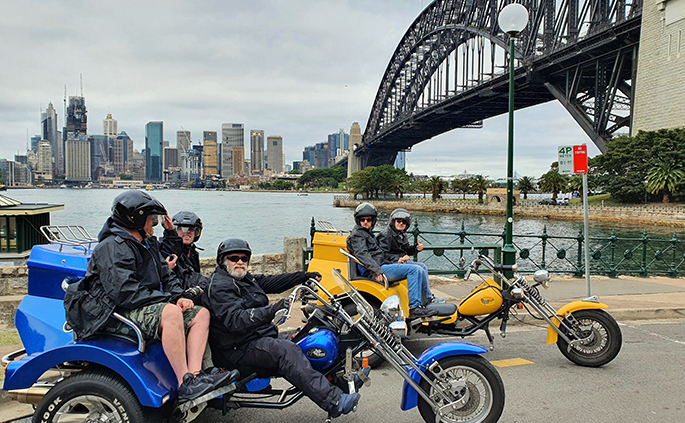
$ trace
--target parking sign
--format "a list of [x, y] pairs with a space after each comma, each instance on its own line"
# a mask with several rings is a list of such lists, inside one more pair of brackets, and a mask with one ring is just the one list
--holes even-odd
[[558, 146], [558, 157], [559, 173], [564, 175], [568, 175], [574, 173], [574, 165], [573, 161], [574, 157], [573, 150], [573, 146]]

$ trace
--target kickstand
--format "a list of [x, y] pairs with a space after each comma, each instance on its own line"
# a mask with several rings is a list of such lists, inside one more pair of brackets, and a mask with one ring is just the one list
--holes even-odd
[[484, 329], [485, 332], [490, 343], [490, 349], [491, 351], [494, 350], [494, 339], [490, 332], [489, 327], [490, 326], [486, 326]]

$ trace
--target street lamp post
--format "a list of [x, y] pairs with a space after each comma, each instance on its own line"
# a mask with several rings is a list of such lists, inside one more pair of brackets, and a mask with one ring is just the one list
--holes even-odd
[[[527, 9], [522, 5], [515, 2], [504, 7], [500, 13], [498, 19], [498, 23], [503, 32], [510, 36], [509, 67], [509, 97], [508, 152], [507, 177], [507, 193], [505, 235], [503, 250], [503, 264], [507, 265], [511, 265], [515, 264], [516, 258], [516, 250], [513, 244], [513, 168], [514, 124], [514, 64], [515, 52], [514, 39], [526, 26], [528, 22], [528, 14]], [[507, 272], [507, 276], [511, 278], [511, 272]]]

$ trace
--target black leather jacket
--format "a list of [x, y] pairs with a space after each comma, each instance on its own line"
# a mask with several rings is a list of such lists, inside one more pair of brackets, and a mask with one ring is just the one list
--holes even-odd
[[370, 271], [374, 278], [383, 273], [381, 265], [387, 263], [384, 258], [384, 254], [372, 232], [359, 225], [355, 225], [347, 239], [347, 248], [349, 252], [362, 262], [365, 268]]
[[377, 240], [381, 248], [385, 254], [384, 256], [385, 260], [391, 263], [397, 263], [399, 259], [405, 255], [413, 256], [418, 253], [416, 246], [409, 243], [409, 237], [405, 231], [399, 232], [390, 225], [395, 223], [392, 219], [389, 224], [382, 232], [377, 235]]
[[98, 236], [99, 243], [94, 249], [87, 267], [86, 277], [81, 281], [70, 285], [66, 292], [64, 302], [67, 321], [79, 338], [87, 338], [99, 330], [107, 321], [113, 311], [135, 309], [148, 305], [163, 302], [175, 302], [183, 292], [180, 281], [169, 269], [158, 250], [158, 242], [155, 237], [139, 242], [125, 229], [114, 222], [109, 218]]
[[[176, 265], [173, 270], [177, 277], [181, 280], [183, 288], [187, 289], [194, 286], [200, 286], [205, 289], [209, 279], [202, 275], [200, 265], [199, 254], [194, 243], [187, 246], [183, 244], [183, 240], [175, 230], [164, 230], [164, 236], [160, 241], [160, 251], [165, 258], [174, 253], [177, 257]], [[194, 302], [197, 299], [193, 298]]]
[[235, 363], [243, 354], [241, 347], [245, 347], [249, 342], [262, 337], [278, 337], [278, 329], [272, 323], [275, 313], [274, 306], [269, 304], [267, 293], [280, 293], [305, 282], [307, 278], [304, 272], [289, 273], [271, 276], [247, 274], [242, 280], [237, 280], [232, 277], [221, 267], [217, 266], [216, 270], [209, 279], [209, 284], [202, 296], [202, 302], [211, 314], [209, 342], [212, 349], [213, 356], [222, 357], [219, 362], [229, 361]]

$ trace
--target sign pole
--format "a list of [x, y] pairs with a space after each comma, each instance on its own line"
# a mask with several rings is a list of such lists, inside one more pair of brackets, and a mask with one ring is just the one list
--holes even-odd
[[582, 173], [583, 191], [583, 197], [584, 219], [584, 227], [585, 273], [586, 279], [587, 297], [591, 296], [590, 269], [589, 236], [589, 229], [588, 198], [588, 194], [587, 173]]

